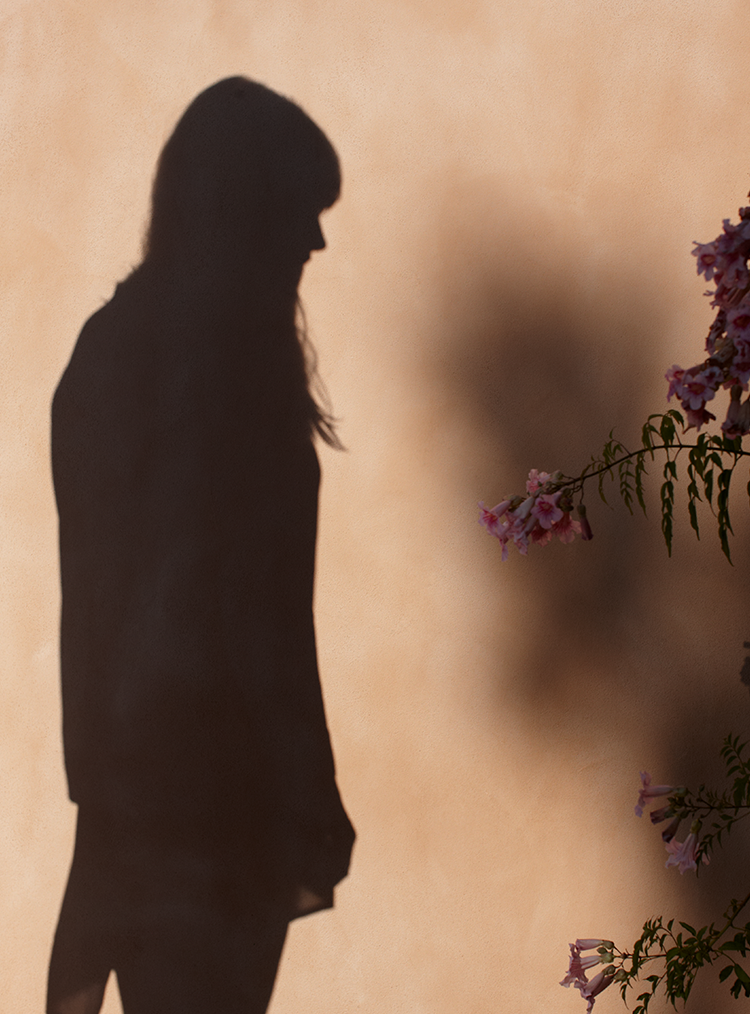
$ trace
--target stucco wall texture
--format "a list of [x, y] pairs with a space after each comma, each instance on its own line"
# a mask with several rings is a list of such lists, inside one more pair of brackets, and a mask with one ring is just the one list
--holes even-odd
[[[56, 522], [49, 467], [49, 403], [81, 325], [138, 260], [155, 160], [176, 119], [195, 94], [220, 77], [244, 73], [297, 100], [326, 131], [340, 152], [344, 176], [343, 199], [322, 219], [329, 245], [307, 268], [301, 293], [346, 452], [321, 449], [323, 480], [316, 603], [321, 669], [343, 796], [359, 833], [351, 875], [337, 891], [337, 909], [292, 924], [272, 1006], [272, 1014], [504, 1014], [583, 1012], [579, 994], [559, 988], [570, 940], [586, 935], [632, 942], [646, 917], [667, 910], [689, 921], [714, 918], [733, 887], [743, 895], [741, 839], [696, 878], [665, 869], [659, 832], [632, 816], [640, 767], [669, 783], [711, 778], [724, 732], [746, 732], [750, 699], [738, 676], [750, 630], [750, 549], [746, 499], [737, 494], [733, 569], [722, 559], [709, 519], [701, 542], [680, 522], [671, 561], [660, 540], [656, 488], [648, 520], [588, 498], [594, 542], [550, 546], [501, 564], [499, 547], [477, 525], [476, 502], [521, 489], [528, 468], [575, 470], [614, 427], [634, 443], [647, 412], [665, 410], [665, 368], [698, 361], [711, 312], [690, 256], [691, 240], [710, 241], [750, 188], [750, 106], [747, 85], [750, 9], [745, 1], [546, 0], [297, 0], [48, 0], [44, 3], [4, 0], [0, 25], [0, 286], [0, 663], [0, 1013], [41, 1012], [48, 954], [71, 853], [75, 813], [66, 796], [60, 739]], [[693, 1010], [730, 1011], [727, 989], [699, 990]], [[621, 1008], [613, 990], [596, 1001], [601, 1014]], [[110, 982], [106, 1014], [121, 1010], [115, 984]]]

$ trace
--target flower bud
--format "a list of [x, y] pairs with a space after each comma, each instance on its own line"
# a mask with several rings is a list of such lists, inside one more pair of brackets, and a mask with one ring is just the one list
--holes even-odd
[[583, 541], [590, 541], [594, 536], [586, 515], [586, 508], [584, 504], [578, 504], [577, 511], [580, 519], [581, 531], [581, 537]]

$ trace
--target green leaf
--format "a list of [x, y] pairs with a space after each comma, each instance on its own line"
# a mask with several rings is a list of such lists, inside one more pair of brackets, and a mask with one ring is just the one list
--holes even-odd
[[742, 983], [746, 985], [750, 985], [750, 977], [742, 966], [735, 964], [734, 966], [734, 970], [737, 977]]
[[707, 500], [711, 505], [713, 492], [713, 482], [714, 476], [713, 469], [710, 470], [704, 474], [704, 487]]
[[[646, 471], [643, 459], [644, 455], [640, 454], [636, 460], [635, 479], [635, 489], [638, 502], [645, 516], [646, 514], [646, 507], [643, 492], [643, 483], [642, 476]], [[750, 483], [747, 485], [750, 487]]]
[[719, 974], [719, 981], [722, 982], [726, 980], [733, 971], [733, 967], [734, 966], [730, 965], [721, 970]]
[[688, 508], [691, 526], [694, 530], [699, 541], [700, 540], [700, 536], [695, 500], [691, 498], [688, 504]]
[[727, 529], [722, 526], [719, 530], [719, 534], [722, 551], [726, 557], [729, 563], [733, 565], [727, 537]]
[[675, 433], [675, 425], [673, 420], [668, 413], [661, 417], [660, 433], [663, 443], [667, 445], [671, 445], [674, 439]]

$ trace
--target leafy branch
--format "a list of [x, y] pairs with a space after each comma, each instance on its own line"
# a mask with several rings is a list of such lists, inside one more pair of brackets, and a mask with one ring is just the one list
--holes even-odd
[[[742, 439], [701, 433], [693, 443], [684, 441], [677, 428], [686, 429], [684, 417], [678, 410], [672, 409], [664, 414], [651, 414], [642, 429], [640, 448], [631, 450], [614, 438], [612, 432], [600, 455], [592, 459], [577, 477], [563, 476], [549, 484], [549, 492], [563, 491], [571, 497], [582, 496], [587, 483], [596, 479], [601, 500], [606, 504], [605, 479], [616, 482], [619, 494], [632, 515], [635, 503], [647, 514], [644, 492], [644, 476], [648, 474], [647, 463], [655, 461], [657, 452], [665, 454], [660, 492], [662, 531], [669, 555], [672, 549], [675, 488], [678, 478], [677, 464], [681, 455], [687, 455], [687, 493], [690, 524], [699, 539], [700, 535], [697, 507], [698, 501], [705, 500], [715, 517], [722, 550], [731, 564], [728, 536], [733, 531], [729, 511], [729, 492], [734, 471], [742, 458], [750, 456], [750, 451], [742, 449]], [[746, 488], [750, 497], [750, 482]]]

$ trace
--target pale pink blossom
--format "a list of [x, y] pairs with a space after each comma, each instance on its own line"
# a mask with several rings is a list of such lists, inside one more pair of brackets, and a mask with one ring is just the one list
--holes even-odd
[[614, 941], [597, 938], [578, 938], [575, 943], [575, 946], [580, 950], [584, 950], [597, 949], [604, 946], [607, 950], [611, 950], [614, 946]]
[[727, 309], [735, 305], [741, 299], [750, 280], [746, 263], [750, 245], [750, 221], [743, 217], [746, 209], [740, 209], [741, 220], [736, 226], [726, 218], [723, 223], [723, 233], [711, 244], [696, 244], [693, 253], [696, 257], [698, 273], [715, 282], [718, 288], [712, 293], [712, 305]]
[[[691, 830], [683, 844], [673, 838], [665, 844], [666, 849], [670, 854], [664, 867], [678, 866], [681, 874], [689, 870], [697, 870], [697, 852], [699, 843], [697, 833]], [[709, 857], [704, 853], [701, 858], [706, 865], [709, 861]]]
[[526, 489], [527, 493], [534, 493], [549, 480], [551, 474], [544, 472], [540, 472], [536, 469], [531, 469], [526, 484]]
[[716, 416], [703, 408], [698, 410], [686, 409], [686, 416], [688, 424], [687, 429], [695, 428], [697, 432], [704, 425], [711, 421], [716, 419]]
[[713, 277], [716, 267], [718, 258], [716, 241], [706, 244], [701, 244], [694, 241], [694, 248], [691, 254], [697, 258], [697, 273], [704, 276], [707, 281], [711, 281]]
[[[572, 502], [563, 489], [555, 488], [565, 481], [561, 472], [548, 473], [531, 469], [527, 483], [527, 490], [533, 490], [524, 498], [518, 496], [507, 498], [493, 508], [487, 508], [481, 501], [479, 523], [502, 544], [502, 561], [507, 560], [511, 543], [521, 555], [526, 555], [530, 544], [544, 546], [556, 536], [564, 543], [572, 541], [578, 533], [585, 537], [585, 526], [571, 518]], [[545, 488], [554, 490], [548, 494], [540, 491]]]
[[567, 988], [571, 985], [578, 987], [589, 984], [586, 974], [587, 970], [600, 964], [600, 956], [597, 954], [582, 957], [580, 951], [587, 948], [582, 948], [577, 945], [581, 942], [577, 941], [576, 944], [570, 944], [570, 954], [569, 968], [560, 984]]
[[553, 530], [542, 528], [541, 524], [539, 524], [531, 530], [529, 536], [533, 544], [541, 546], [547, 545], [553, 539]]
[[605, 969], [600, 972], [587, 984], [576, 984], [582, 997], [587, 1000], [586, 1014], [590, 1014], [593, 1009], [595, 998], [602, 992], [611, 985], [614, 980], [614, 966], [609, 966], [613, 970]]
[[684, 409], [696, 411], [703, 409], [705, 403], [713, 398], [723, 379], [723, 373], [718, 367], [710, 366], [702, 370], [695, 367], [684, 372], [681, 384], [681, 402]]
[[640, 818], [643, 814], [644, 807], [648, 805], [647, 800], [670, 794], [674, 791], [674, 787], [667, 785], [651, 785], [651, 775], [646, 771], [641, 771], [640, 776], [642, 785], [639, 794], [637, 803], [635, 807], [635, 814]]
[[743, 299], [738, 305], [727, 311], [726, 318], [726, 329], [727, 333], [735, 343], [735, 348], [737, 338], [741, 338], [746, 340], [750, 338], [750, 303], [747, 299]]
[[485, 527], [490, 534], [497, 535], [503, 515], [508, 511], [511, 501], [507, 499], [490, 509], [485, 508], [484, 502], [479, 502], [480, 514], [479, 523]]
[[559, 492], [554, 494], [541, 494], [537, 496], [536, 500], [531, 512], [538, 521], [539, 525], [545, 529], [549, 529], [556, 523], [562, 519], [563, 511], [557, 506], [563, 493]]
[[684, 369], [675, 364], [665, 373], [665, 378], [669, 384], [667, 398], [668, 402], [675, 394], [681, 401], [682, 397], [682, 384], [685, 372]]
[[581, 526], [579, 522], [574, 520], [570, 511], [562, 511], [563, 517], [552, 527], [552, 532], [565, 544], [572, 542], [577, 534], [581, 535]]

